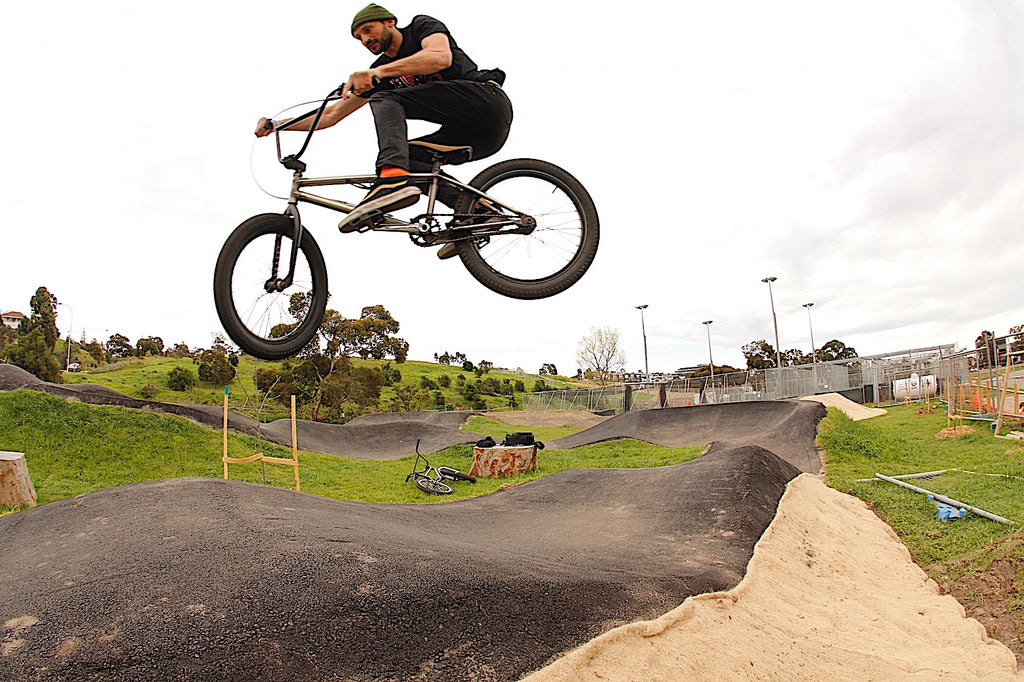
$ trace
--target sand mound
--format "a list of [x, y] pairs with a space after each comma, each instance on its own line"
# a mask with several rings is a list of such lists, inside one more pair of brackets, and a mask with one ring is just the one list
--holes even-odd
[[990, 637], [976, 620], [965, 618], [963, 607], [952, 597], [939, 595], [937, 587], [913, 561], [894, 533], [857, 499], [830, 489], [813, 476], [803, 475], [791, 482], [781, 501], [776, 518], [757, 545], [745, 579], [733, 590], [692, 597], [659, 619], [615, 628], [526, 679], [533, 681], [595, 679], [610, 680], [857, 679], [933, 679], [941, 676], [962, 679], [1018, 679], [1014, 654]]
[[836, 407], [842, 411], [853, 420], [857, 421], [886, 414], [886, 410], [878, 408], [870, 408], [852, 401], [837, 393], [826, 394], [801, 397], [800, 400], [814, 401], [822, 404], [828, 407]]

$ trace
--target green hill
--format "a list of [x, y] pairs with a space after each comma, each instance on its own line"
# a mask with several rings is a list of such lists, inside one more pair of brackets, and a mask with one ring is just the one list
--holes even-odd
[[[351, 361], [354, 367], [387, 367], [401, 378], [383, 388], [375, 411], [403, 411], [399, 394], [406, 398], [406, 406], [410, 409], [476, 409], [499, 410], [521, 408], [523, 391], [533, 391], [541, 380], [549, 388], [568, 388], [573, 385], [566, 378], [519, 373], [502, 369], [492, 369], [482, 375], [458, 367], [422, 361], [409, 361], [399, 364], [392, 361], [363, 360], [358, 358]], [[186, 391], [175, 391], [167, 386], [168, 375], [173, 368], [180, 367], [195, 373], [196, 367], [191, 358], [147, 357], [129, 359], [80, 372], [63, 374], [65, 383], [90, 383], [108, 387], [134, 397], [163, 402], [209, 405], [220, 405], [223, 399], [223, 387], [202, 383]], [[237, 375], [229, 385], [231, 408], [255, 417], [257, 408], [261, 403], [255, 388], [255, 373], [261, 368], [280, 370], [286, 363], [257, 360], [243, 355], [236, 366]], [[287, 417], [286, 405], [267, 402], [260, 411], [259, 418], [265, 421]], [[516, 404], [510, 404], [509, 393]], [[415, 402], [409, 405], [410, 395]]]

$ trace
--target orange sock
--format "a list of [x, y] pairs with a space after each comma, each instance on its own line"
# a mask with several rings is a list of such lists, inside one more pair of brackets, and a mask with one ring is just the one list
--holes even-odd
[[408, 170], [397, 167], [389, 166], [384, 166], [380, 172], [380, 177], [385, 178], [404, 176], [411, 174]]

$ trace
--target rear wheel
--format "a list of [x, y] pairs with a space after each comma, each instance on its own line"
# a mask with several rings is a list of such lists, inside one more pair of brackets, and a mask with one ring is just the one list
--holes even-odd
[[453, 493], [453, 488], [449, 485], [445, 483], [426, 476], [419, 476], [415, 478], [415, 485], [422, 491], [431, 494], [440, 495]]
[[[499, 234], [456, 241], [460, 258], [473, 277], [493, 291], [516, 299], [539, 299], [561, 293], [577, 282], [589, 268], [596, 254], [599, 240], [599, 219], [593, 201], [581, 183], [563, 169], [547, 162], [531, 159], [515, 159], [495, 164], [479, 174], [469, 183], [498, 201], [528, 215], [536, 224], [530, 234]], [[456, 214], [494, 214], [478, 196], [465, 193], [456, 208]]]
[[288, 274], [294, 229], [292, 217], [280, 214], [262, 214], [250, 218], [237, 227], [228, 238], [219, 255], [214, 276], [214, 299], [221, 322], [229, 336], [244, 352], [262, 359], [275, 360], [295, 355], [313, 339], [323, 318], [328, 297], [326, 267], [321, 251], [310, 233], [303, 230], [297, 256], [293, 280], [286, 289], [280, 281]]

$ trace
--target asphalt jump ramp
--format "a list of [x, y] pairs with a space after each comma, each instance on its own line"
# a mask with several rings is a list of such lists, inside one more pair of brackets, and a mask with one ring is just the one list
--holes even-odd
[[[770, 523], [788, 482], [805, 469], [815, 469], [814, 432], [826, 409], [818, 404], [781, 402], [656, 410], [614, 419], [550, 445], [572, 448], [574, 438], [596, 443], [624, 436], [657, 442], [715, 442], [702, 458], [666, 468], [620, 470], [572, 469], [476, 499], [433, 505], [382, 505], [339, 501], [242, 482], [194, 478], [147, 482], [99, 491], [0, 518], [0, 679], [387, 680], [515, 680], [618, 625], [662, 615], [693, 595], [730, 589], [740, 582], [758, 540]], [[745, 439], [775, 444], [781, 455]], [[754, 426], [741, 429], [745, 407]]]

